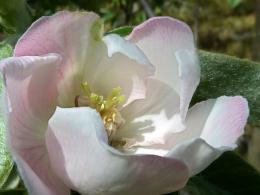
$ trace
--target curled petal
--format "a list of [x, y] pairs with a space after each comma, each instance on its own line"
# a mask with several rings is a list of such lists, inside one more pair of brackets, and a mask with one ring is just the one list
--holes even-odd
[[174, 148], [166, 155], [183, 160], [189, 167], [191, 176], [196, 174], [205, 168], [225, 151], [235, 149], [237, 139], [243, 134], [247, 119], [249, 114], [247, 101], [240, 96], [230, 97], [222, 96], [215, 100], [211, 99], [204, 102], [199, 103], [192, 107], [187, 116], [187, 129], [183, 132], [172, 135], [172, 137], [168, 143], [168, 148]]
[[30, 117], [42, 121], [47, 121], [54, 111], [56, 106], [57, 92], [57, 74], [58, 66], [60, 65], [61, 59], [57, 54], [51, 54], [43, 56], [36, 56], [14, 57], [5, 59], [1, 63], [1, 70], [3, 74], [6, 90], [10, 104], [10, 111], [12, 115], [17, 113], [18, 117], [22, 117], [23, 120]]
[[165, 135], [162, 143], [156, 142], [150, 145], [143, 145], [143, 148], [139, 148], [136, 152], [140, 154], [147, 153], [151, 153], [163, 156], [173, 149], [177, 146], [182, 144], [188, 141], [199, 138], [203, 139], [209, 145], [214, 148], [219, 148], [224, 147], [227, 149], [231, 150], [235, 148], [237, 139], [243, 134], [245, 125], [249, 114], [247, 101], [240, 96], [230, 97], [223, 96], [216, 99], [212, 99], [199, 103], [195, 105], [188, 111], [186, 125], [184, 130], [180, 132], [168, 131], [167, 134], [163, 134], [163, 129], [158, 128], [157, 137], [162, 138], [158, 135]]
[[46, 129], [48, 120], [55, 110], [57, 99], [57, 90], [56, 79], [58, 66], [60, 65], [61, 59], [56, 53], [43, 56], [33, 56], [15, 57], [9, 58], [1, 62], [1, 70], [4, 76], [8, 106], [8, 141], [12, 153], [20, 171], [22, 177], [29, 190], [32, 194], [67, 194], [68, 190], [52, 173], [52, 171], [49, 167], [49, 162], [44, 141], [44, 136]]
[[215, 148], [206, 143], [203, 139], [198, 138], [196, 139], [192, 139], [181, 144], [176, 147], [169, 152], [166, 156], [175, 158], [180, 159], [184, 162], [185, 162], [189, 169], [189, 176], [191, 177], [197, 174], [203, 170], [208, 166], [215, 160], [225, 151], [229, 150], [230, 148], [229, 149], [225, 147], [219, 148]]
[[140, 64], [146, 66], [151, 66], [149, 67], [152, 73], [153, 71], [153, 67], [150, 63], [146, 56], [144, 54], [135, 44], [128, 41], [124, 39], [118, 35], [114, 34], [109, 34], [111, 35], [106, 35], [103, 39], [107, 46], [108, 50], [108, 56], [111, 57], [112, 57], [113, 54], [117, 53], [121, 53], [127, 56], [131, 59], [135, 60]]
[[31, 56], [42, 55], [50, 53], [58, 53], [62, 58], [62, 64], [59, 70], [59, 105], [68, 107], [69, 106], [74, 106], [74, 97], [80, 93], [80, 87], [85, 74], [89, 75], [93, 74], [92, 68], [99, 62], [101, 56], [105, 55], [104, 45], [101, 39], [103, 32], [103, 25], [98, 15], [90, 12], [73, 12], [63, 11], [51, 16], [43, 17], [36, 21], [32, 25], [20, 39], [16, 45], [14, 52], [14, 56]]
[[[54, 195], [60, 194], [58, 195], [70, 195], [70, 189], [62, 183], [52, 171], [51, 166], [50, 168], [49, 160], [47, 156], [47, 151], [44, 151], [45, 155], [42, 155], [42, 153], [35, 158], [34, 167], [31, 166], [31, 162], [27, 163], [23, 158], [19, 157], [21, 155], [19, 155], [14, 152], [12, 153], [20, 174], [21, 174], [24, 184], [25, 184], [30, 195], [39, 195], [43, 194]], [[39, 154], [40, 150], [38, 148], [36, 151], [35, 149], [35, 154]], [[28, 151], [30, 156], [32, 154], [28, 149]]]
[[[125, 124], [120, 128], [115, 136], [119, 138], [123, 138], [127, 139], [131, 141], [128, 147], [134, 147], [137, 149], [136, 153], [139, 153], [144, 150], [137, 147], [144, 146], [146, 147], [159, 144], [164, 145], [170, 134], [183, 130], [183, 128], [178, 111], [179, 111], [179, 101], [178, 94], [170, 87], [164, 83], [158, 80], [154, 79], [147, 79], [147, 94], [145, 99], [137, 100], [133, 102], [124, 108], [121, 112], [122, 116], [125, 120]], [[152, 153], [158, 155], [162, 152], [158, 150], [160, 153]]]
[[187, 116], [187, 129], [184, 131], [176, 134], [172, 136], [170, 143], [172, 146], [183, 142], [189, 139], [199, 137], [203, 139], [210, 145], [217, 148], [224, 146], [232, 148], [236, 146], [236, 142], [238, 138], [243, 134], [246, 123], [249, 113], [247, 100], [240, 96], [229, 97], [225, 96], [222, 96], [216, 99], [211, 99], [197, 104], [191, 108]]
[[146, 78], [154, 74], [154, 68], [144, 54], [135, 44], [128, 41], [117, 35], [112, 34], [104, 37], [103, 40], [107, 48], [107, 52], [95, 70], [91, 79], [86, 76], [86, 80], [92, 85], [96, 92], [106, 96], [110, 94], [113, 88], [118, 87], [118, 86], [122, 88], [122, 93], [126, 96], [127, 100], [127, 104], [136, 99], [140, 99], [145, 97], [145, 82]]
[[51, 164], [57, 174], [68, 186], [82, 194], [157, 194], [161, 194], [177, 190], [184, 186], [187, 180], [187, 168], [182, 162], [174, 159], [150, 155], [125, 155], [107, 145], [107, 136], [101, 119], [98, 113], [94, 109], [81, 107], [82, 108], [68, 108], [66, 109], [58, 108], [49, 123], [49, 127], [46, 140], [49, 154], [51, 160]]
[[146, 21], [142, 24], [134, 28], [133, 32], [129, 35], [128, 39], [137, 44], [156, 68], [155, 77], [172, 87], [180, 96], [180, 114], [183, 122], [185, 118], [191, 98], [199, 82], [200, 75], [200, 71], [197, 54], [195, 49], [192, 31], [190, 29], [185, 23], [169, 17], [155, 17]]
[[87, 81], [94, 92], [105, 96], [110, 93], [112, 89], [119, 86], [123, 88], [126, 96], [131, 97], [128, 101], [144, 97], [144, 83], [143, 78], [153, 74], [153, 68], [140, 49], [137, 48], [134, 43], [129, 43], [115, 35], [109, 35], [102, 39], [103, 29], [103, 24], [95, 13], [81, 12], [69, 12], [63, 11], [49, 17], [43, 17], [32, 25], [18, 42], [14, 51], [15, 56], [34, 55], [41, 55], [49, 53], [57, 53], [63, 57], [62, 65], [59, 71], [59, 83], [58, 87], [59, 91], [58, 105], [65, 107], [70, 107], [74, 106], [75, 98], [82, 92], [80, 87], [83, 82]]
[[180, 50], [175, 53], [175, 54], [179, 67], [180, 89], [180, 93], [179, 91], [180, 97], [180, 111], [181, 119], [184, 120], [189, 107], [189, 104], [195, 90], [199, 83], [200, 74], [200, 70], [197, 53], [193, 50]]
[[244, 133], [244, 128], [246, 124], [249, 113], [248, 103], [246, 99], [240, 96], [228, 97], [223, 96], [218, 98], [206, 122], [202, 132], [200, 136], [203, 139], [209, 144], [214, 147], [223, 147], [221, 146], [235, 147], [237, 139]]

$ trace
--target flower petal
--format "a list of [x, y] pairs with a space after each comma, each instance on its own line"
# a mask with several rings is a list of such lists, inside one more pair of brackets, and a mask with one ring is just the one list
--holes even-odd
[[224, 152], [230, 149], [229, 147], [229, 149], [225, 147], [219, 148], [218, 149], [214, 148], [208, 144], [202, 139], [198, 138], [196, 139], [192, 139], [181, 144], [171, 150], [166, 156], [167, 157], [171, 157], [179, 159], [186, 163], [186, 164], [189, 168], [189, 177], [191, 177], [197, 174], [203, 170], [208, 166], [215, 160]]
[[189, 104], [194, 93], [199, 83], [200, 77], [200, 70], [197, 53], [195, 51], [185, 50], [180, 50], [175, 53], [175, 54], [179, 67], [180, 87], [180, 111], [181, 119], [184, 120], [189, 107]]
[[[27, 188], [29, 194], [32, 195], [39, 195], [43, 194], [54, 195], [70, 195], [70, 189], [65, 186], [57, 177], [52, 171], [50, 166], [48, 157], [47, 156], [47, 151], [43, 151], [45, 155], [37, 155], [41, 150], [38, 149], [34, 151], [37, 156], [34, 163], [34, 167], [33, 167], [17, 154], [16, 155], [14, 151], [12, 154], [18, 168], [20, 174], [21, 174], [23, 181]], [[37, 168], [37, 171], [32, 170]]]
[[103, 37], [103, 41], [106, 43], [108, 50], [108, 56], [111, 57], [112, 57], [113, 54], [117, 53], [121, 53], [127, 56], [131, 59], [135, 60], [140, 64], [148, 67], [152, 73], [154, 72], [154, 68], [153, 65], [150, 64], [150, 62], [144, 54], [135, 44], [128, 41], [118, 35], [114, 34], [110, 34]]
[[103, 94], [101, 95], [106, 96], [110, 94], [113, 88], [118, 87], [122, 87], [122, 93], [127, 97], [127, 104], [136, 99], [140, 99], [145, 97], [145, 79], [150, 76], [154, 74], [154, 68], [144, 54], [135, 44], [128, 41], [117, 35], [112, 34], [104, 37], [103, 40], [107, 48], [107, 52], [104, 56], [101, 62], [97, 66], [92, 78], [90, 79], [86, 77], [86, 79], [91, 86], [92, 86], [96, 93]]
[[[125, 123], [117, 132], [114, 138], [131, 140], [128, 146], [129, 148], [142, 146], [146, 147], [151, 145], [164, 144], [168, 138], [169, 134], [183, 130], [183, 128], [178, 111], [179, 111], [179, 101], [178, 94], [170, 87], [164, 83], [158, 80], [154, 79], [147, 79], [147, 91], [146, 98], [141, 100], [137, 100], [133, 102], [124, 108], [121, 112], [122, 116], [125, 120]], [[135, 152], [139, 153], [141, 150]], [[160, 153], [153, 153], [158, 155]]]
[[230, 97], [222, 96], [213, 101], [213, 99], [202, 102], [192, 107], [187, 116], [187, 129], [181, 133], [173, 135], [168, 144], [168, 148], [172, 147], [173, 149], [166, 155], [185, 161], [190, 170], [190, 177], [201, 171], [217, 158], [225, 151], [235, 149], [237, 138], [243, 134], [249, 112], [248, 111], [248, 105], [246, 100], [240, 96]]
[[156, 68], [156, 77], [170, 86], [173, 87], [180, 96], [180, 112], [182, 121], [184, 121], [192, 95], [194, 92], [199, 82], [200, 74], [198, 59], [195, 49], [192, 31], [190, 29], [185, 23], [169, 17], [155, 17], [146, 21], [142, 24], [134, 28], [133, 32], [129, 35], [128, 39], [137, 44]]
[[201, 135], [199, 136], [203, 139], [209, 144], [214, 147], [220, 147], [224, 146], [235, 147], [237, 139], [244, 133], [244, 128], [246, 124], [249, 113], [248, 103], [246, 99], [240, 96], [232, 97], [227, 97], [223, 96], [218, 98], [206, 122]]
[[21, 38], [16, 45], [14, 52], [14, 56], [31, 56], [42, 55], [50, 53], [58, 53], [62, 58], [62, 65], [59, 71], [59, 76], [60, 80], [59, 87], [59, 105], [66, 106], [74, 106], [74, 97], [79, 94], [82, 80], [85, 74], [92, 76], [92, 70], [98, 62], [101, 56], [105, 55], [105, 47], [101, 39], [103, 33], [102, 30], [103, 25], [99, 18], [96, 14], [88, 12], [73, 12], [63, 11], [51, 16], [43, 17], [34, 23]]
[[50, 117], [54, 110], [56, 106], [57, 92], [57, 71], [59, 64], [60, 66], [61, 58], [56, 54], [49, 54], [44, 56], [36, 56], [14, 57], [8, 58], [2, 61], [0, 66], [3, 73], [8, 96], [10, 100], [11, 105], [10, 109], [14, 112], [21, 112], [20, 115], [26, 114], [27, 112], [30, 116], [39, 118], [42, 120], [46, 120]]
[[[163, 156], [167, 154], [170, 150], [183, 143], [190, 140], [197, 138], [201, 138], [205, 140], [211, 147], [219, 148], [220, 147], [226, 147], [232, 150], [236, 146], [236, 142], [239, 137], [243, 134], [246, 122], [248, 115], [248, 107], [246, 99], [245, 99], [240, 96], [230, 97], [223, 96], [216, 99], [211, 99], [197, 104], [190, 109], [187, 115], [187, 120], [185, 130], [180, 132], [168, 131], [162, 143], [158, 142], [155, 144], [148, 145], [143, 148], [137, 148], [139, 149], [135, 152], [139, 154], [147, 153], [147, 152]], [[163, 133], [163, 130], [158, 128], [160, 131], [159, 132]]]
[[45, 56], [37, 56], [13, 57], [2, 61], [0, 66], [4, 76], [8, 105], [8, 140], [10, 147], [12, 153], [20, 171], [22, 178], [32, 194], [66, 194], [67, 188], [57, 179], [53, 175], [51, 169], [49, 169], [49, 162], [44, 141], [44, 136], [47, 126], [47, 121], [55, 110], [57, 95], [57, 87], [56, 82], [57, 72], [57, 68], [61, 61], [61, 58], [56, 54], [50, 54]]
[[180, 161], [173, 159], [150, 155], [138, 155], [140, 156], [125, 155], [107, 145], [107, 136], [101, 119], [98, 113], [90, 108], [82, 107], [80, 108], [58, 108], [49, 123], [49, 127], [46, 139], [49, 155], [51, 160], [51, 164], [57, 174], [68, 186], [82, 194], [157, 194], [165, 193], [177, 190], [184, 186], [187, 180], [187, 170], [185, 165]]
[[187, 116], [187, 127], [185, 131], [173, 135], [170, 142], [172, 147], [178, 144], [190, 139], [199, 137], [203, 139], [210, 145], [216, 148], [224, 146], [232, 148], [236, 146], [236, 141], [243, 133], [249, 113], [247, 100], [240, 96], [229, 97], [225, 96], [222, 96], [216, 99], [211, 99], [197, 104], [191, 108]]

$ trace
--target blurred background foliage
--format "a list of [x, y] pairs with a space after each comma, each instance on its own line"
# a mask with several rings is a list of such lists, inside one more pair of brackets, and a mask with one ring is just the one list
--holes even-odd
[[[98, 0], [28, 0], [26, 5], [25, 0], [0, 0], [0, 40], [4, 40], [7, 34], [14, 34], [13, 38], [9, 38], [10, 42], [15, 42], [19, 36], [31, 23], [31, 22], [44, 15], [50, 15], [59, 10], [84, 10], [95, 11], [102, 17], [105, 22], [105, 28], [107, 31], [119, 26], [132, 25], [136, 25], [150, 17], [154, 16], [167, 15], [183, 20], [192, 27], [198, 47], [210, 51], [219, 52], [244, 58], [260, 61], [260, 40], [259, 36], [260, 28], [260, 0], [167, 0]], [[7, 17], [9, 13], [13, 15], [15, 13], [17, 17]], [[9, 18], [8, 22], [5, 18]], [[15, 2], [10, 4], [11, 1]]]

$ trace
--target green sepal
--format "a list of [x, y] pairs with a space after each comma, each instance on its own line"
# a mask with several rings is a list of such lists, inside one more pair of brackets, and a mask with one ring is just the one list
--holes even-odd
[[123, 37], [128, 35], [132, 32], [133, 28], [132, 26], [126, 26], [122, 27], [116, 28], [106, 33], [105, 35], [112, 34], [117, 34], [121, 36], [123, 36]]

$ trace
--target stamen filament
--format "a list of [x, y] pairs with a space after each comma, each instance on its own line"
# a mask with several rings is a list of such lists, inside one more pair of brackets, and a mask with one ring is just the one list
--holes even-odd
[[[125, 103], [125, 97], [122, 93], [122, 89], [119, 87], [114, 88], [111, 93], [107, 98], [105, 98], [101, 95], [97, 95], [96, 93], [91, 92], [90, 88], [87, 82], [85, 82], [81, 84], [83, 95], [77, 96], [76, 95], [75, 102], [75, 106], [88, 106], [92, 108], [97, 110], [99, 112], [102, 119], [107, 132], [108, 137], [110, 144], [112, 141], [112, 139], [115, 134], [117, 130], [124, 122], [124, 120], [121, 115], [118, 109], [119, 106]], [[84, 99], [84, 102], [79, 102]]]

